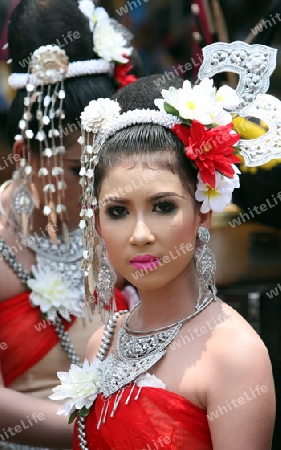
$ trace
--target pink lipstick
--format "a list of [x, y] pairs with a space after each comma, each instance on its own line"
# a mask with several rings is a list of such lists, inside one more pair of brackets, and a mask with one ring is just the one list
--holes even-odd
[[146, 255], [139, 255], [133, 258], [130, 262], [130, 264], [134, 267], [139, 270], [143, 269], [144, 270], [152, 270], [156, 268], [159, 264], [160, 260], [157, 256], [149, 254], [144, 254]]

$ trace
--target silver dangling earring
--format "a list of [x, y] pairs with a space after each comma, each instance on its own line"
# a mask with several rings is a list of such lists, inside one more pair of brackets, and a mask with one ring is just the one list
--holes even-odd
[[203, 242], [203, 247], [196, 261], [196, 267], [199, 277], [200, 286], [201, 292], [212, 291], [215, 299], [216, 293], [215, 281], [216, 261], [215, 256], [207, 244], [209, 243], [210, 239], [210, 234], [209, 230], [205, 227], [199, 227], [198, 232], [199, 239]]
[[27, 184], [28, 183], [21, 183], [14, 194], [12, 200], [12, 208], [14, 219], [19, 227], [24, 237], [27, 238], [30, 231], [32, 227], [32, 218], [34, 207], [34, 202], [32, 193]]
[[98, 299], [98, 305], [101, 315], [102, 319], [104, 315], [104, 309], [109, 310], [110, 314], [114, 314], [115, 310], [114, 288], [117, 278], [117, 277], [113, 268], [107, 257], [105, 244], [103, 239], [101, 237], [100, 241], [101, 249], [101, 253], [99, 269], [98, 277], [96, 286], [96, 290]]

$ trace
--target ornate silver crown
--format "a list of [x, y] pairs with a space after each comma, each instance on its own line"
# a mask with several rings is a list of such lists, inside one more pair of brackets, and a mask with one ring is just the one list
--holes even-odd
[[269, 87], [269, 83], [270, 77], [276, 66], [276, 58], [277, 50], [263, 45], [249, 45], [239, 40], [229, 44], [220, 42], [206, 46], [203, 50], [204, 59], [199, 71], [198, 78], [211, 77], [218, 73], [230, 71], [239, 74], [239, 80], [236, 91], [241, 99], [239, 107], [233, 112], [243, 118], [252, 117], [264, 121], [268, 127], [267, 133], [260, 137], [255, 139], [242, 139], [236, 144], [240, 149], [246, 166], [253, 167], [262, 165], [273, 159], [281, 157], [281, 101], [274, 96], [266, 94]]

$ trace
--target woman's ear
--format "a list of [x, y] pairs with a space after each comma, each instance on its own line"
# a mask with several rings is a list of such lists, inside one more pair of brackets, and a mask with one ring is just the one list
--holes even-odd
[[[27, 149], [25, 148], [25, 144], [22, 138], [14, 142], [12, 150], [13, 152], [13, 158], [18, 164], [17, 166], [19, 166], [19, 161], [23, 158], [27, 158]], [[32, 156], [30, 160], [30, 165], [32, 166], [35, 177], [36, 179], [36, 174], [37, 174], [40, 167], [40, 158], [35, 155], [37, 154], [32, 154]]]
[[99, 210], [98, 206], [94, 206], [95, 225], [96, 230], [100, 238], [101, 236], [102, 238], [101, 232], [100, 221], [99, 214]]

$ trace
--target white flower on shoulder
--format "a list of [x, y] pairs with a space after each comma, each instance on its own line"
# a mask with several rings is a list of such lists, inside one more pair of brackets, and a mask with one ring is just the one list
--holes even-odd
[[55, 321], [58, 313], [67, 320], [70, 321], [70, 314], [80, 318], [83, 314], [82, 302], [78, 300], [81, 299], [81, 294], [80, 290], [71, 288], [61, 279], [60, 275], [49, 270], [42, 270], [32, 265], [32, 273], [35, 278], [29, 278], [27, 282], [28, 287], [31, 289], [30, 300], [33, 306], [39, 306], [43, 314], [45, 314], [50, 321]]
[[63, 400], [68, 399], [59, 409], [57, 412], [58, 415], [67, 415], [71, 414], [76, 410], [80, 410], [83, 408], [89, 409], [95, 400], [100, 390], [101, 385], [100, 380], [101, 369], [100, 371], [101, 361], [96, 357], [91, 364], [86, 360], [84, 362], [82, 367], [75, 364], [71, 364], [69, 372], [58, 372], [57, 375], [61, 382], [61, 384], [52, 389], [53, 393], [48, 397], [53, 400]]
[[139, 387], [152, 387], [166, 389], [166, 386], [161, 379], [158, 378], [154, 375], [148, 374], [150, 373], [146, 373], [141, 375], [135, 380], [135, 384]]
[[215, 188], [211, 188], [209, 184], [204, 184], [201, 177], [198, 172], [198, 178], [197, 189], [195, 193], [195, 197], [198, 202], [203, 202], [200, 209], [201, 213], [206, 213], [210, 211], [219, 212], [223, 211], [227, 205], [231, 203], [232, 195], [234, 188], [239, 187], [239, 180], [238, 171], [233, 178], [229, 178], [223, 175], [216, 171], [215, 174]]
[[91, 101], [81, 114], [81, 122], [82, 128], [88, 132], [92, 131], [96, 132], [104, 125], [108, 122], [117, 118], [120, 113], [120, 107], [118, 103], [107, 98], [98, 98], [100, 99]]
[[132, 47], [127, 47], [127, 42], [125, 38], [121, 32], [115, 29], [107, 14], [103, 8], [96, 8], [95, 14], [96, 22], [93, 33], [94, 50], [100, 57], [109, 62], [118, 62], [124, 64], [128, 62], [128, 58], [131, 54], [133, 49]]
[[224, 108], [231, 111], [236, 109], [235, 108], [241, 103], [241, 100], [234, 89], [233, 89], [228, 86], [225, 85], [221, 87], [217, 90], [216, 97], [217, 100], [222, 106]]

